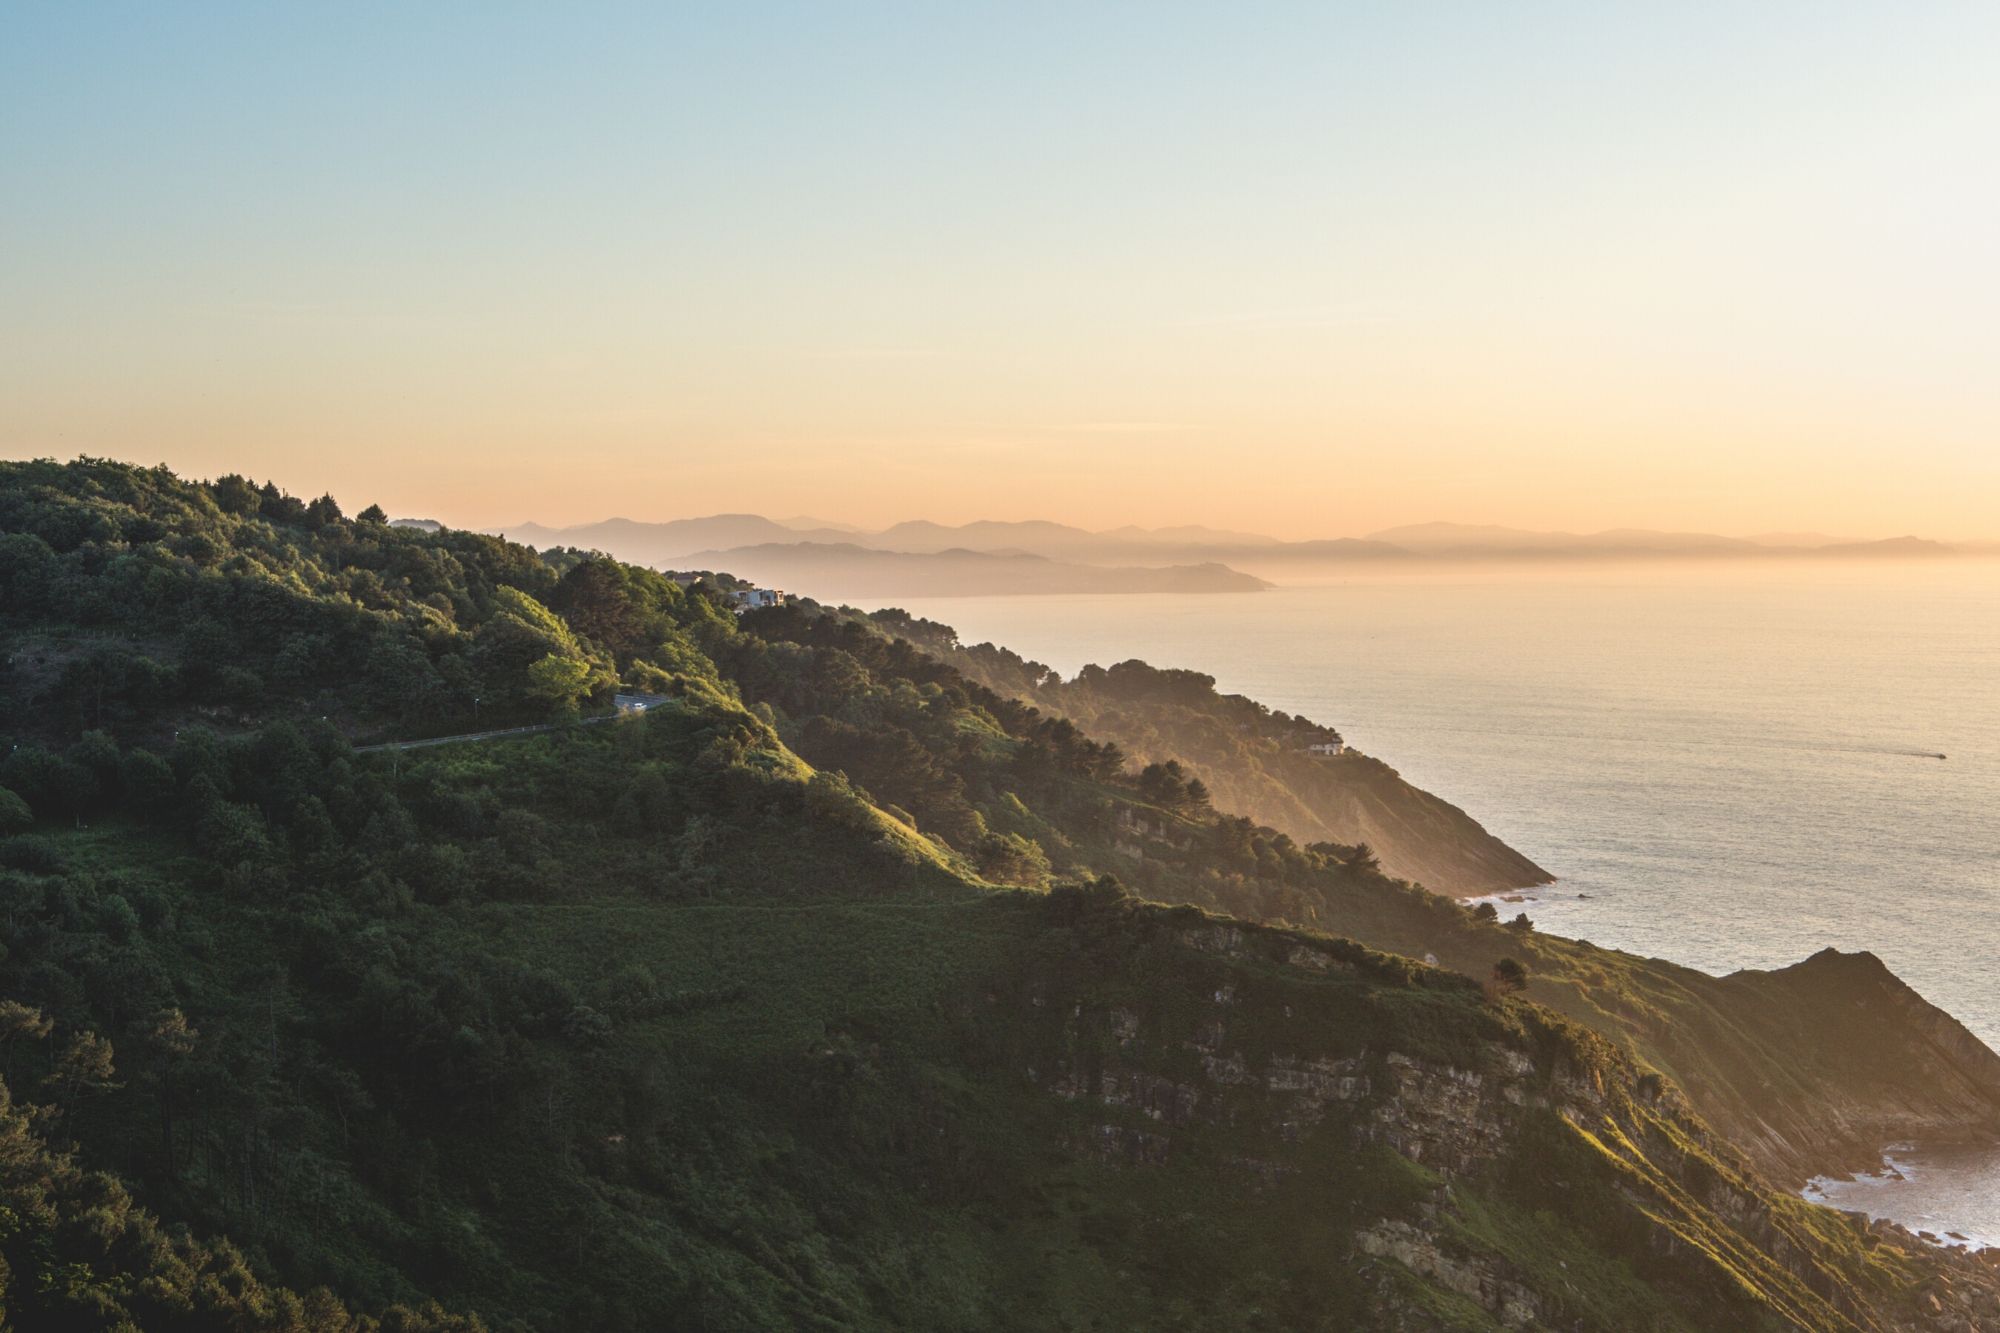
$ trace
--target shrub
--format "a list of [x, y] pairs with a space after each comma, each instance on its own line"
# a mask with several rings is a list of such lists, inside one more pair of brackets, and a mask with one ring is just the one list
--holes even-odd
[[10, 789], [0, 786], [0, 836], [21, 833], [33, 825], [33, 814], [26, 801]]
[[22, 835], [9, 838], [0, 843], [0, 866], [40, 875], [54, 875], [62, 873], [67, 867], [67, 861], [55, 844], [46, 838], [35, 835]]

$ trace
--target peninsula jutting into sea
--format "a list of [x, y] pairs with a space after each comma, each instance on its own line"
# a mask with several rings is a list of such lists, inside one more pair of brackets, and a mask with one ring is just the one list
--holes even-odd
[[[182, 1307], [220, 1321], [316, 1280], [349, 1301], [414, 1289], [439, 1304], [384, 1315], [404, 1327], [459, 1327], [478, 1309], [659, 1326], [704, 1311], [789, 1323], [851, 1308], [847, 1285], [919, 1261], [935, 1280], [865, 1297], [870, 1321], [1057, 1320], [1081, 1298], [1142, 1324], [1181, 1302], [1320, 1322], [1458, 1303], [1519, 1324], [1624, 1326], [1661, 1302], [1703, 1325], [1852, 1327], [1852, 1311], [1926, 1328], [1930, 1307], [1981, 1320], [2000, 1307], [2000, 1280], [1980, 1258], [1797, 1197], [1809, 1180], [1874, 1168], [1884, 1143], [2000, 1135], [2000, 1057], [1867, 954], [1821, 950], [1787, 968], [1719, 976], [1554, 935], [1491, 901], [1551, 875], [1320, 719], [1274, 710], [1195, 672], [1133, 660], [1068, 676], [925, 618], [749, 595], [721, 576], [681, 580], [574, 548], [533, 549], [256, 483], [87, 460], [0, 467], [12, 747], [0, 768], [13, 913], [4, 943], [16, 1080], [43, 1090], [45, 1110], [11, 1112], [25, 1251], [87, 1266], [95, 1285], [21, 1299], [58, 1312], [89, 1296], [148, 1320]], [[289, 1199], [308, 1180], [369, 1220], [337, 1254]], [[232, 1245], [253, 1245], [271, 1274], [224, 1288], [201, 1277], [242, 1262]], [[537, 1241], [554, 1215], [589, 1239], [566, 1249]], [[824, 1251], [815, 1275], [781, 1266], [790, 1246]], [[118, 1223], [81, 1225], [112, 1189]], [[477, 1230], [437, 1232], [447, 1207]], [[79, 1175], [79, 1150], [116, 1176]]]
[[1311, 5], [349, 5], [188, 0], [0, 9], [0, 1333], [2000, 1333], [2000, 404], [1994, 371], [2000, 5]]

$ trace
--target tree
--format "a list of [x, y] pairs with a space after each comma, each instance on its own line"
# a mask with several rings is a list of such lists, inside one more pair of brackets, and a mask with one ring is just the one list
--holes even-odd
[[146, 1080], [155, 1087], [160, 1105], [162, 1149], [169, 1177], [177, 1176], [176, 1121], [176, 1073], [195, 1049], [199, 1034], [177, 1007], [159, 1011], [139, 1026], [138, 1035], [143, 1047], [153, 1058]]
[[1038, 844], [1018, 834], [995, 832], [981, 839], [975, 849], [975, 857], [981, 873], [990, 882], [1023, 885], [1036, 885], [1045, 881], [1050, 873], [1050, 861]]
[[216, 800], [201, 812], [194, 829], [194, 843], [209, 859], [229, 868], [260, 865], [268, 861], [272, 853], [266, 822], [256, 806]]
[[343, 515], [337, 503], [330, 494], [324, 494], [306, 507], [306, 519], [310, 526], [316, 529], [337, 524], [342, 520]]
[[305, 520], [307, 511], [304, 502], [284, 492], [273, 482], [267, 481], [259, 490], [259, 511], [265, 518], [277, 523], [302, 524]]
[[370, 504], [356, 516], [356, 521], [363, 524], [386, 525], [388, 521], [388, 516], [383, 508], [378, 504]]
[[631, 659], [671, 629], [671, 621], [657, 611], [658, 604], [679, 600], [679, 588], [649, 571], [638, 570], [601, 556], [587, 559], [566, 572], [550, 598], [550, 607], [561, 615], [572, 630], [611, 652], [620, 663]]
[[90, 768], [67, 758], [60, 758], [50, 767], [48, 791], [51, 803], [57, 811], [71, 816], [80, 828], [83, 813], [100, 796], [100, 785], [95, 774]]
[[53, 1027], [52, 1021], [37, 1008], [12, 1000], [0, 1001], [0, 1051], [4, 1051], [5, 1076], [11, 1078], [12, 1071], [13, 1043], [21, 1038], [39, 1041], [47, 1038]]
[[589, 694], [592, 674], [590, 664], [581, 658], [550, 653], [528, 666], [529, 693], [549, 704], [557, 712], [571, 714], [577, 711], [581, 700]]
[[805, 806], [810, 817], [821, 823], [862, 832], [880, 832], [881, 828], [871, 806], [853, 788], [843, 773], [818, 771], [808, 781], [805, 793]]
[[1526, 991], [1529, 979], [1528, 969], [1513, 957], [1503, 957], [1494, 964], [1490, 977], [1490, 986], [1496, 995], [1510, 995]]
[[390, 632], [379, 635], [365, 659], [361, 680], [363, 697], [375, 708], [385, 713], [396, 714], [407, 720], [423, 718], [434, 712], [445, 690], [439, 673], [416, 639], [405, 634]]
[[0, 836], [21, 832], [31, 827], [33, 823], [33, 815], [28, 803], [9, 788], [0, 787]]
[[143, 813], [153, 815], [163, 812], [172, 806], [178, 794], [177, 780], [172, 768], [165, 759], [147, 749], [135, 748], [123, 754], [119, 766], [119, 780], [128, 800]]
[[[472, 652], [486, 691], [519, 702], [556, 703], [616, 682], [609, 663], [586, 648], [559, 616], [527, 594], [513, 587], [501, 587], [495, 592], [496, 613], [477, 631]], [[573, 662], [584, 664], [583, 688], [576, 688]], [[562, 665], [539, 665], [551, 657], [558, 658]]]
[[213, 486], [214, 497], [219, 507], [228, 513], [242, 515], [257, 512], [260, 502], [259, 492], [254, 484], [240, 474], [227, 474], [217, 480]]
[[1049, 892], [1046, 900], [1048, 908], [1055, 920], [1064, 925], [1077, 925], [1084, 917], [1123, 908], [1137, 901], [1136, 895], [1113, 876], [1106, 874], [1091, 882], [1055, 885]]
[[1137, 782], [1138, 791], [1151, 802], [1170, 807], [1178, 807], [1185, 799], [1185, 783], [1182, 767], [1176, 760], [1148, 764], [1140, 773]]
[[1499, 914], [1496, 906], [1491, 901], [1479, 903], [1472, 911], [1473, 920], [1483, 924], [1491, 924], [1497, 922]]
[[43, 1079], [42, 1086], [56, 1095], [58, 1111], [66, 1115], [73, 1111], [82, 1093], [108, 1091], [120, 1086], [114, 1081], [113, 1049], [110, 1042], [93, 1031], [83, 1029], [76, 1032], [59, 1057], [55, 1069]]

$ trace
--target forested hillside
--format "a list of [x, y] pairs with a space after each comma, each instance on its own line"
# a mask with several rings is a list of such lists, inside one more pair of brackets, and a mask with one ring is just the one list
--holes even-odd
[[1122, 746], [1143, 763], [1176, 759], [1204, 782], [1218, 804], [1305, 841], [1332, 840], [1368, 846], [1391, 873], [1447, 895], [1472, 897], [1552, 882], [1552, 875], [1486, 831], [1463, 810], [1406, 782], [1381, 759], [1347, 749], [1335, 754], [1314, 753], [1309, 746], [1341, 739], [1334, 729], [1239, 696], [1220, 694], [1211, 676], [1185, 669], [1157, 668], [1137, 660], [1084, 668], [1072, 680], [996, 644], [963, 645], [952, 628], [890, 608], [870, 618], [890, 634], [911, 639], [1002, 695], [1021, 699]]
[[[1140, 780], [1196, 794], [1205, 809], [1191, 816], [1185, 798], [1164, 802], [1181, 813], [1181, 832], [1161, 816], [1148, 837], [1119, 836], [1108, 849], [1077, 832], [1087, 821], [1073, 815], [1041, 843], [1062, 875], [1090, 875], [1108, 869], [1153, 899], [1198, 904], [1245, 917], [1307, 925], [1484, 977], [1504, 957], [1532, 966], [1535, 998], [1632, 1047], [1688, 1091], [1701, 1111], [1779, 1181], [1795, 1186], [1824, 1171], [1874, 1168], [1883, 1144], [1904, 1139], [2000, 1135], [2000, 1060], [1950, 1017], [1927, 1004], [1870, 955], [1821, 954], [1789, 970], [1721, 977], [1533, 931], [1525, 914], [1504, 922], [1489, 904], [1467, 913], [1384, 873], [1366, 846], [1319, 842], [1297, 850], [1289, 838], [1209, 807], [1220, 803], [1190, 768], [1165, 759], [1140, 770]], [[1114, 698], [1118, 731], [1153, 747], [1182, 732], [1251, 736], [1233, 760], [1260, 785], [1273, 785], [1272, 753], [1309, 765], [1328, 763], [1294, 747], [1326, 729], [1237, 697], [1217, 696], [1207, 676], [1130, 663], [1042, 689], [1064, 705], [1078, 695]], [[965, 658], [949, 629], [896, 612], [812, 614], [789, 608], [746, 618], [749, 633], [840, 647], [882, 678], [929, 679]], [[895, 788], [908, 766], [805, 751]], [[1332, 878], [1286, 874], [1287, 854], [1301, 850], [1339, 872]], [[1397, 781], [1389, 799], [1402, 809], [1431, 798]], [[1255, 867], [1230, 857], [1243, 840], [1262, 849]], [[988, 664], [1021, 659], [986, 646], [969, 655]], [[1144, 813], [1119, 810], [1116, 827], [1145, 829]], [[1057, 730], [1073, 724], [1028, 710], [1034, 727]], [[942, 656], [908, 651], [916, 643], [941, 646]], [[994, 708], [1021, 705], [1011, 691]]]
[[[715, 596], [606, 559], [404, 527], [253, 484], [92, 462], [1, 465], [0, 1074], [13, 1099], [0, 1121], [0, 1302], [16, 1328], [539, 1328], [1928, 1328], [2000, 1314], [1985, 1266], [1786, 1196], [1704, 1121], [1754, 1103], [1793, 1153], [1814, 1149], [1813, 1034], [1797, 1013], [1781, 1070], [1777, 1035], [1675, 971], [1498, 923], [1384, 873], [1363, 847], [1296, 840], [1229, 811], [1179, 763], [1151, 762], [977, 681], [886, 627], [802, 605], [732, 617]], [[1900, 1105], [1974, 1116], [1991, 1055], [1914, 998], [1879, 1013], [1944, 1052], [1908, 1075]], [[360, 753], [356, 743], [600, 715], [618, 684], [667, 698], [647, 715], [515, 739]], [[1812, 964], [1756, 984], [1759, 1009], [1894, 983]]]

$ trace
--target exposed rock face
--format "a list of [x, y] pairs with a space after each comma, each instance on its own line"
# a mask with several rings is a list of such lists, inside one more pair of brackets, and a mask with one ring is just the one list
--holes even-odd
[[[1270, 1129], [1279, 1143], [1294, 1146], [1334, 1115], [1340, 1135], [1355, 1149], [1381, 1144], [1413, 1162], [1453, 1175], [1476, 1172], [1502, 1152], [1511, 1118], [1526, 1107], [1546, 1108], [1547, 1096], [1524, 1087], [1536, 1070], [1521, 1052], [1498, 1047], [1493, 1073], [1429, 1064], [1393, 1050], [1346, 1057], [1274, 1054], [1257, 1067], [1229, 1044], [1226, 1022], [1213, 1018], [1179, 1043], [1179, 1051], [1200, 1057], [1200, 1073], [1188, 1081], [1175, 1081], [1114, 1059], [1087, 1073], [1071, 1064], [1048, 1080], [1052, 1094], [1099, 1110], [1133, 1113], [1157, 1124], [1147, 1129], [1128, 1123], [1096, 1123], [1071, 1142], [1075, 1150], [1133, 1168], [1164, 1165], [1176, 1150], [1175, 1131], [1214, 1125]], [[1508, 1328], [1548, 1327], [1543, 1302], [1508, 1264], [1454, 1245], [1442, 1235], [1435, 1206], [1416, 1221], [1382, 1218], [1353, 1237], [1358, 1254], [1399, 1264], [1419, 1278], [1472, 1301]], [[1233, 1156], [1228, 1163], [1234, 1170], [1267, 1183], [1298, 1174], [1302, 1167], [1281, 1158]], [[1099, 1025], [1137, 1035], [1133, 1014], [1116, 1010], [1104, 1014], [1078, 1013], [1072, 1037]], [[1122, 1043], [1139, 1059], [1149, 1053], [1129, 1035]], [[1258, 1125], [1240, 1123], [1253, 1104]]]
[[[1882, 1144], [1901, 1139], [2000, 1138], [2000, 1059], [1869, 958], [1852, 966], [1829, 954], [1793, 969], [1720, 978], [1680, 966], [1523, 931], [1479, 927], [1430, 896], [1378, 882], [1289, 897], [1242, 885], [1214, 891], [1163, 875], [1147, 880], [1148, 859], [1172, 869], [1173, 826], [1155, 813], [1122, 805], [1115, 815], [1118, 853], [1139, 863], [1134, 881], [1147, 896], [1200, 902], [1245, 917], [1283, 918], [1483, 978], [1503, 956], [1525, 963], [1533, 977], [1528, 997], [1632, 1047], [1775, 1182], [1795, 1188], [1816, 1174], [1874, 1165]], [[994, 690], [1063, 716], [1138, 759], [1176, 758], [1208, 786], [1216, 810], [1250, 814], [1300, 840], [1368, 841], [1386, 869], [1441, 892], [1461, 895], [1544, 881], [1549, 877], [1449, 804], [1409, 786], [1387, 766], [1366, 756], [1305, 754], [1297, 744], [1303, 722], [1215, 690], [1210, 677], [1127, 662], [1062, 681], [1048, 668], [991, 645], [963, 646], [946, 627], [882, 612], [881, 629], [911, 640]]]
[[[1708, 983], [1727, 1000], [1742, 1029], [1735, 1041], [1751, 1039], [1794, 1058], [1768, 1061], [1766, 1078], [1710, 1079], [1691, 1060], [1678, 1072], [1710, 1121], [1786, 1185], [1799, 1186], [1812, 1175], [1835, 1169], [1873, 1168], [1886, 1143], [1907, 1139], [1941, 1141], [2000, 1136], [2000, 1058], [1947, 1013], [1926, 1001], [1872, 954], [1825, 950], [1791, 967], [1773, 971], [1742, 971]], [[1663, 1044], [1684, 1049], [1692, 1042], [1714, 1041], [1718, 1050], [1731, 1051], [1727, 1034], [1696, 1031], [1662, 1036]], [[1809, 1051], [1811, 1063], [1801, 1072], [1797, 1056]]]
[[1508, 1328], [1533, 1328], [1545, 1326], [1543, 1304], [1528, 1287], [1508, 1277], [1500, 1266], [1448, 1253], [1439, 1246], [1433, 1234], [1406, 1222], [1384, 1221], [1356, 1236], [1355, 1247], [1361, 1254], [1395, 1261], [1418, 1276], [1474, 1302]]
[[1504, 930], [1441, 930], [1411, 913], [1408, 924], [1383, 916], [1349, 925], [1335, 910], [1325, 925], [1359, 935], [1371, 944], [1419, 957], [1429, 952], [1466, 976], [1486, 976], [1501, 955], [1520, 956], [1535, 976], [1527, 995], [1629, 1046], [1661, 1071], [1697, 1112], [1774, 1182], [1794, 1190], [1816, 1175], [1876, 1167], [1883, 1144], [1899, 1141], [2000, 1141], [2000, 1058], [1947, 1013], [1931, 1005], [1871, 954], [1823, 951], [1792, 967], [1718, 977], [1658, 959], [1644, 959], [1555, 937]]
[[[1357, 1219], [1348, 1237], [1358, 1263], [1375, 1273], [1379, 1328], [1452, 1327], [1435, 1315], [1433, 1301], [1458, 1302], [1503, 1328], [1618, 1328], [1565, 1274], [1517, 1257], [1486, 1231], [1496, 1201], [1515, 1195], [1591, 1200], [1609, 1252], [1653, 1287], [1687, 1295], [1662, 1327], [1956, 1330], [1993, 1327], [2000, 1316], [2000, 1282], [1982, 1261], [1925, 1245], [1899, 1229], [1844, 1216], [1772, 1192], [1672, 1094], [1603, 1044], [1575, 1030], [1510, 1026], [1533, 1010], [1504, 1007], [1482, 1041], [1443, 1053], [1388, 1036], [1382, 1026], [1328, 1025], [1319, 997], [1351, 999], [1372, 984], [1369, 967], [1280, 933], [1204, 920], [1180, 930], [1176, 943], [1189, 959], [1161, 1004], [1101, 1003], [1042, 979], [1012, 1000], [1048, 1017], [1046, 1058], [1029, 1076], [1076, 1111], [1070, 1150], [1093, 1160], [1140, 1171], [1198, 1159], [1262, 1189], [1290, 1181], [1309, 1187], [1326, 1171], [1335, 1205], [1345, 1172], [1386, 1149], [1433, 1183]], [[1827, 959], [1801, 965], [1841, 987], [1854, 984]], [[1840, 959], [1839, 970], [1870, 977], [1880, 966]]]

